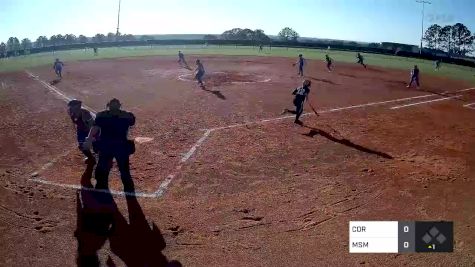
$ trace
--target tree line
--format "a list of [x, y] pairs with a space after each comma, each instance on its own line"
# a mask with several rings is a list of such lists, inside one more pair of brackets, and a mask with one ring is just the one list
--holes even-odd
[[[106, 42], [129, 41], [133, 41], [137, 40], [135, 36], [131, 34], [121, 34], [117, 35], [113, 33], [109, 33], [106, 35], [98, 33], [94, 36], [90, 38], [83, 35], [75, 36], [77, 35], [71, 34], [62, 35], [60, 34], [54, 35], [49, 38], [45, 36], [39, 36], [34, 42], [27, 38], [22, 39], [21, 41], [16, 37], [10, 37], [6, 43], [2, 42], [0, 44], [0, 57], [9, 53], [14, 55], [18, 55], [20, 50], [27, 51], [33, 48], [41, 48], [51, 46], [57, 46], [77, 44], [96, 43]], [[139, 39], [148, 38], [147, 36], [143, 36]]]
[[[224, 32], [220, 35], [212, 35], [208, 34], [204, 36], [204, 40], [225, 40], [248, 41], [253, 41], [257, 44], [266, 44], [271, 42], [271, 38], [265, 34], [263, 30], [259, 29], [253, 30], [247, 28], [241, 29], [243, 28], [234, 28]], [[288, 27], [284, 27], [278, 34], [279, 39], [283, 41], [295, 41], [299, 38], [299, 34], [294, 30]]]
[[423, 39], [425, 43], [427, 48], [439, 50], [446, 52], [450, 55], [457, 55], [464, 56], [474, 51], [475, 49], [474, 42], [475, 44], [475, 35], [472, 35], [472, 33], [463, 23], [457, 23], [453, 25], [440, 26], [436, 24], [431, 25], [425, 32]]

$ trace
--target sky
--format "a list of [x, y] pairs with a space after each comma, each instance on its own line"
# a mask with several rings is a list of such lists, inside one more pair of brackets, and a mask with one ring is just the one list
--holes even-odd
[[[284, 27], [291, 27], [303, 37], [311, 37], [369, 42], [395, 42], [419, 45], [421, 35], [421, 17], [422, 5], [413, 0], [122, 0], [121, 11], [120, 32], [134, 34], [219, 34], [226, 30], [237, 27], [264, 30], [266, 34], [275, 35]], [[118, 0], [0, 0], [0, 40], [5, 42], [12, 36], [34, 40], [41, 35], [70, 34], [92, 36], [98, 33], [116, 32]], [[425, 6], [425, 29], [431, 24], [447, 25], [461, 22], [475, 33], [475, 0], [428, 0], [433, 3]]]

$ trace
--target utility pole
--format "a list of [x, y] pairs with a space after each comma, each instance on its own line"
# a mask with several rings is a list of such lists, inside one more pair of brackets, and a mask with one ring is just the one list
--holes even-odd
[[118, 15], [117, 23], [117, 27], [116, 36], [119, 36], [120, 34], [119, 28], [120, 24], [120, 12], [121, 4], [121, 0], [119, 0]]
[[422, 15], [421, 32], [420, 50], [420, 54], [422, 54], [423, 43], [424, 25], [424, 12], [425, 4], [431, 4], [431, 2], [423, 0], [416, 0], [416, 2], [422, 4]]

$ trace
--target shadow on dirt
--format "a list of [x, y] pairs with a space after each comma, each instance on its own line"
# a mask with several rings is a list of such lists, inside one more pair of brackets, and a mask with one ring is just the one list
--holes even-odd
[[347, 146], [360, 151], [363, 152], [379, 156], [388, 159], [392, 159], [394, 158], [390, 155], [386, 153], [370, 149], [354, 143], [347, 139], [343, 138], [340, 139], [335, 137], [329, 133], [325, 131], [320, 129], [307, 126], [303, 126], [310, 129], [310, 133], [302, 134], [311, 138], [315, 136], [319, 135], [326, 138], [331, 141]]
[[[166, 246], [165, 241], [159, 229], [154, 223], [150, 226], [135, 196], [126, 196], [127, 206], [129, 218], [129, 223], [120, 212], [111, 194], [102, 193], [84, 189], [77, 192], [77, 227], [74, 235], [78, 241], [77, 266], [83, 267], [90, 267], [101, 266], [99, 259], [98, 252], [109, 239], [110, 248], [111, 252], [121, 259], [126, 266], [151, 266], [178, 267], [183, 266], [177, 261], [169, 261], [161, 252]], [[91, 179], [93, 167], [89, 165], [82, 177], [83, 180]], [[106, 264], [107, 267], [117, 266], [109, 254]]]
[[330, 80], [317, 78], [309, 76], [307, 77], [313, 80], [326, 83], [334, 85], [338, 85], [340, 84], [334, 83], [334, 82]]
[[57, 78], [59, 79], [52, 80], [49, 84], [54, 86], [55, 85], [61, 82], [61, 79]]
[[338, 73], [338, 75], [352, 78], [357, 78], [357, 76], [355, 75], [343, 73]]
[[218, 90], [211, 90], [206, 88], [205, 86], [201, 86], [201, 89], [205, 91], [213, 94], [217, 97], [223, 100], [226, 100], [226, 97]]

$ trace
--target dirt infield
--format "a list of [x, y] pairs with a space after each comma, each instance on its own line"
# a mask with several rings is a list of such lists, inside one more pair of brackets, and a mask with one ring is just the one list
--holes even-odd
[[[293, 59], [281, 58], [208, 56], [200, 58], [206, 67], [205, 88], [200, 88], [192, 79], [192, 71], [178, 67], [175, 57], [156, 57], [75, 62], [66, 62], [64, 80], [52, 83], [54, 75], [50, 68], [37, 68], [18, 73], [0, 74], [0, 111], [4, 119], [0, 121], [0, 227], [1, 235], [0, 266], [75, 266], [77, 256], [92, 255], [97, 250], [101, 262], [112, 261], [119, 266], [160, 266], [173, 258], [185, 266], [430, 266], [472, 266], [475, 262], [475, 238], [473, 220], [475, 212], [475, 111], [471, 108], [475, 102], [475, 89], [473, 85], [422, 74], [422, 90], [405, 88], [409, 72], [338, 63], [334, 72], [328, 73], [322, 61], [310, 61], [305, 76], [313, 81], [310, 100], [320, 113], [319, 117], [309, 113], [302, 118], [304, 127], [294, 125], [292, 116], [279, 115], [284, 108], [292, 108], [292, 90], [302, 82], [292, 65]], [[92, 191], [79, 190], [81, 178], [90, 178], [77, 148], [74, 129], [67, 116], [64, 100], [54, 95], [53, 88], [68, 97], [81, 99], [92, 111], [101, 111], [112, 97], [119, 98], [126, 109], [136, 114], [137, 123], [129, 135], [136, 140], [137, 150], [130, 160], [138, 198], [118, 196], [105, 200]], [[455, 224], [455, 252], [450, 254], [371, 254], [357, 255], [348, 253], [348, 224], [349, 220], [452, 220]], [[122, 187], [116, 171], [110, 175], [111, 190], [121, 195]], [[112, 222], [114, 229], [90, 230], [99, 222]]]

